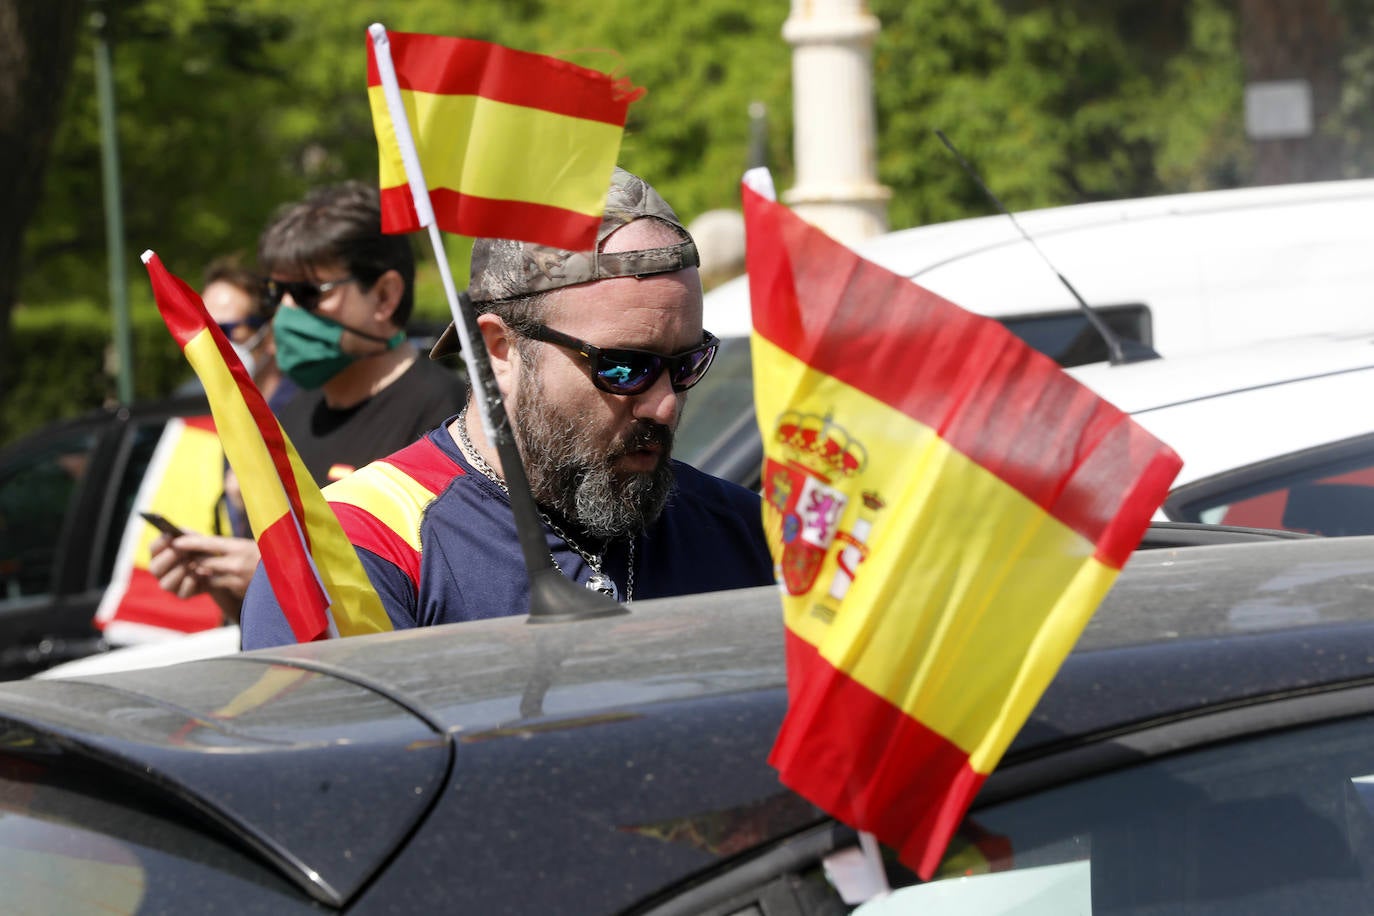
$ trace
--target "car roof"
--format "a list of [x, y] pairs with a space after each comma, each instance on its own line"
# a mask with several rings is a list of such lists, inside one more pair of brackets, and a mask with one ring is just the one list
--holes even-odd
[[[506, 618], [294, 646], [162, 668], [63, 680], [0, 683], [0, 724], [85, 757], [220, 825], [323, 901], [338, 905], [364, 886], [427, 816], [462, 819], [473, 797], [440, 791], [456, 765], [470, 782], [485, 768], [528, 774], [537, 766], [578, 787], [573, 818], [585, 827], [598, 818], [614, 833], [632, 813], [603, 811], [587, 798], [612, 798], [642, 754], [687, 773], [706, 765], [730, 766], [732, 781], [781, 792], [765, 758], [785, 706], [782, 620], [777, 589], [769, 587], [639, 603], [626, 615], [558, 625]], [[1283, 693], [1364, 680], [1374, 649], [1374, 606], [1363, 599], [1374, 585], [1374, 538], [1310, 539], [1141, 552], [1134, 556], [1009, 753], [1011, 763], [1069, 741]], [[611, 727], [654, 739], [617, 746], [615, 767], [595, 756]], [[702, 742], [698, 728], [749, 721], [745, 736]], [[503, 830], [468, 830], [497, 859]], [[562, 783], [538, 805], [558, 805], [569, 788]], [[510, 806], [493, 797], [489, 816], [510, 816]], [[273, 793], [253, 789], [271, 772]], [[354, 835], [343, 855], [336, 838]], [[521, 781], [521, 799], [537, 790]], [[691, 712], [708, 707], [716, 719]]]
[[1374, 393], [1374, 333], [1333, 333], [1253, 343], [1204, 354], [1190, 354], [1116, 366], [1101, 364], [1071, 368], [1068, 372], [1177, 450], [1185, 462], [1175, 486], [1307, 448], [1352, 438], [1374, 431], [1374, 426], [1363, 407]]
[[1183, 402], [1226, 396], [1238, 392], [1374, 368], [1374, 331], [1347, 331], [1294, 336], [1221, 348], [1204, 353], [1189, 353], [1171, 357], [1167, 352], [1160, 359], [1119, 365], [1097, 364], [1072, 367], [1066, 371], [1124, 411], [1134, 414], [1165, 408]]
[[[1052, 263], [1094, 307], [1143, 303], [1151, 308], [1155, 344], [1166, 353], [1223, 346], [1229, 341], [1291, 335], [1303, 320], [1324, 328], [1349, 326], [1367, 311], [1371, 210], [1374, 206], [1374, 178], [1190, 193], [1072, 205], [1018, 213], [1016, 219]], [[969, 310], [999, 318], [1074, 307], [1075, 300], [1007, 216], [997, 215], [927, 225], [888, 233], [852, 246], [860, 255], [933, 291]], [[747, 276], [714, 288], [705, 298], [705, 325], [722, 338], [748, 335], [750, 326]]]

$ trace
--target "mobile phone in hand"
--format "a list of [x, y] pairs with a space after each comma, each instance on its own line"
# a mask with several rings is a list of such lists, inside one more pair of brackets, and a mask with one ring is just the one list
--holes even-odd
[[178, 537], [186, 532], [160, 514], [148, 512], [140, 512], [139, 514], [150, 524], [157, 528], [162, 532], [171, 537]]

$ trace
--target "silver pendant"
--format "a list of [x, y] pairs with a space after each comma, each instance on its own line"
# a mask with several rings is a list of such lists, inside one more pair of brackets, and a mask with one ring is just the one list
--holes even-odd
[[593, 574], [585, 583], [586, 588], [600, 593], [606, 595], [614, 600], [619, 601], [618, 589], [615, 583], [610, 577], [598, 572]]

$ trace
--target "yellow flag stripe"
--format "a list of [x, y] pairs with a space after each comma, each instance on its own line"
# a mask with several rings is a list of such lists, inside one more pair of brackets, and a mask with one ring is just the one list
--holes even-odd
[[421, 547], [419, 528], [415, 521], [421, 517], [424, 507], [434, 499], [434, 493], [407, 474], [386, 462], [375, 462], [330, 485], [327, 495], [329, 502], [352, 505], [372, 515], [418, 552]]
[[[988, 773], [1023, 722], [1117, 573], [1093, 558], [1095, 545], [940, 438], [937, 432], [862, 392], [810, 367], [757, 335], [753, 343], [758, 413], [768, 455], [782, 461], [798, 457], [775, 440], [776, 423], [785, 410], [832, 418], [868, 452], [868, 465], [845, 488], [851, 495], [837, 526], [840, 531], [859, 534], [863, 543], [846, 562], [865, 556], [851, 583], [836, 545], [831, 545], [810, 592], [784, 599], [787, 626], [837, 668], [967, 752], [974, 770]], [[876, 494], [884, 504], [877, 510], [864, 505], [860, 492]], [[887, 607], [891, 613], [864, 614], [865, 607]], [[770, 538], [779, 539], [778, 524], [769, 524]]]
[[[183, 526], [202, 532], [214, 524], [219, 497], [223, 487], [223, 465], [225, 458], [218, 436], [210, 430], [187, 424], [178, 418], [168, 423], [166, 430], [176, 436], [163, 466], [162, 475], [149, 499], [147, 508]], [[141, 533], [133, 560], [134, 566], [145, 570], [150, 562], [150, 544], [162, 535], [158, 530], [141, 522]]]
[[[506, 103], [471, 95], [441, 95], [402, 89], [402, 95], [429, 189], [447, 188], [478, 197], [536, 203], [599, 217], [604, 205], [604, 176], [612, 173], [624, 128], [619, 126]], [[406, 176], [381, 86], [368, 88], [374, 123], [380, 127], [380, 185], [383, 189], [406, 185]], [[588, 173], [597, 177], [595, 181], [569, 180]]]
[[[228, 367], [221, 357], [208, 328], [196, 334], [184, 347], [184, 352], [205, 387], [211, 400], [222, 408], [216, 416], [217, 427], [240, 481], [254, 488], [253, 498], [244, 502], [254, 532], [263, 532], [290, 513], [290, 504], [270, 453]], [[346, 537], [289, 439], [285, 439], [293, 475], [297, 480], [310, 483], [300, 491], [306, 516], [311, 555], [331, 602], [330, 613], [341, 636], [391, 630], [390, 621]]]
[[253, 531], [262, 531], [289, 511], [289, 503], [271, 456], [251, 413], [243, 402], [231, 372], [221, 356], [210, 331], [206, 329], [196, 334], [184, 347], [185, 355], [203, 384], [211, 402], [224, 407], [216, 417], [217, 429], [227, 451], [232, 449], [231, 460], [241, 481], [250, 481], [258, 489], [254, 500], [247, 501], [245, 506]]

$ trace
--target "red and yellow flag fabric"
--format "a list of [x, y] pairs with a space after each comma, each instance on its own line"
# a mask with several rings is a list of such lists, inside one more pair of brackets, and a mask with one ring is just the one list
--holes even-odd
[[207, 593], [184, 600], [162, 589], [150, 570], [151, 544], [161, 535], [137, 513], [141, 510], [161, 514], [177, 524], [201, 531], [212, 530], [218, 517], [223, 486], [224, 453], [210, 415], [169, 418], [149, 461], [124, 528], [110, 580], [96, 611], [95, 624], [111, 645], [130, 645], [218, 627], [223, 623], [221, 609]]
[[[644, 94], [624, 81], [553, 58], [470, 39], [388, 31], [391, 54], [404, 105], [439, 229], [469, 236], [519, 239], [573, 251], [594, 248], [608, 184], [617, 158], [629, 104]], [[368, 91], [378, 143], [384, 231], [393, 234], [421, 229], [371, 39], [368, 43]]]
[[996, 322], [969, 312], [861, 258], [779, 205], [744, 189], [754, 333], [752, 343], [757, 416], [765, 442], [764, 519], [784, 592], [790, 705], [771, 757], [784, 783], [851, 826], [873, 833], [928, 879], [964, 813], [1025, 720], [1140, 539], [1182, 463], [1173, 452]]
[[389, 618], [334, 513], [228, 342], [208, 314], [200, 297], [185, 283], [168, 272], [154, 253], [146, 252], [144, 259], [161, 316], [204, 386], [227, 459], [238, 476], [245, 506], [271, 587], [299, 643], [333, 635], [349, 636], [392, 629]]

